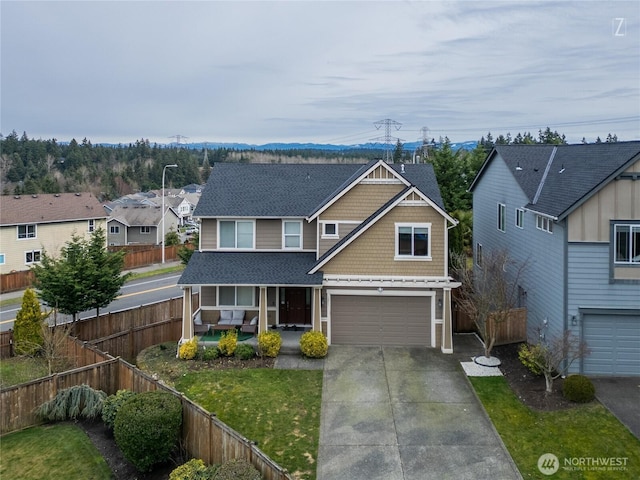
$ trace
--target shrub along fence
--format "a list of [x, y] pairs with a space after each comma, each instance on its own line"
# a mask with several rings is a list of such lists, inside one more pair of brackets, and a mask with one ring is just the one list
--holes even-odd
[[4, 414], [0, 417], [0, 435], [43, 423], [32, 413], [35, 408], [54, 397], [59, 390], [76, 385], [85, 384], [111, 395], [122, 389], [138, 392], [158, 390], [169, 392], [181, 401], [183, 414], [182, 437], [182, 444], [191, 457], [200, 458], [207, 464], [223, 463], [229, 460], [240, 458], [247, 460], [257, 468], [264, 480], [292, 480], [291, 476], [265, 454], [252, 442], [244, 437], [177, 391], [161, 383], [124, 360], [102, 352], [86, 342], [82, 342], [74, 338], [68, 338], [68, 354], [80, 367], [74, 369], [0, 391], [0, 408]]

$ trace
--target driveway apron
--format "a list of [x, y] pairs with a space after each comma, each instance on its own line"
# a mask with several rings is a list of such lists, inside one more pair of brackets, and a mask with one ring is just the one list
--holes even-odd
[[465, 479], [476, 480], [482, 478], [521, 479], [520, 475], [468, 383], [457, 360], [434, 349], [395, 347], [360, 347], [332, 346], [325, 361], [317, 476], [318, 480], [390, 480]]

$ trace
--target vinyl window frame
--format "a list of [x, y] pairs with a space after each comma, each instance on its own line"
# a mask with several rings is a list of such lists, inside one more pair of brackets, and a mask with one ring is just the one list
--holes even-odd
[[515, 226], [518, 228], [523, 229], [524, 227], [524, 213], [525, 213], [524, 209], [520, 208], [516, 208], [515, 211]]
[[[282, 220], [282, 249], [291, 250], [298, 250], [302, 249], [303, 243], [303, 225], [301, 220]], [[287, 232], [287, 225], [298, 225], [298, 232], [290, 233], [292, 232]], [[297, 238], [297, 245], [288, 245], [287, 243]]]
[[501, 232], [506, 232], [506, 205], [503, 203], [498, 203], [497, 206], [497, 229]]
[[[16, 230], [17, 232], [17, 239], [20, 240], [33, 239], [37, 238], [37, 224], [27, 224], [25, 225], [18, 225]], [[20, 231], [23, 230], [23, 232]]]
[[[217, 306], [222, 307], [255, 307], [255, 288], [251, 286], [225, 286], [227, 285], [217, 287]], [[228, 297], [232, 288], [233, 290], [233, 303], [227, 303], [226, 297]], [[251, 299], [250, 299], [249, 303], [243, 303], [244, 299], [248, 299], [249, 295]], [[222, 292], [224, 288], [227, 292]]]
[[[217, 248], [223, 250], [254, 250], [256, 242], [256, 229], [255, 220], [225, 219], [219, 219], [217, 226], [218, 235], [217, 236]], [[229, 244], [223, 244], [223, 224], [233, 224], [233, 245]], [[239, 225], [244, 226], [250, 225], [251, 229], [251, 245], [244, 246], [238, 246], [240, 242], [240, 238], [247, 235], [247, 232], [239, 232]], [[229, 232], [225, 232], [225, 236], [229, 234]], [[228, 239], [224, 239], [225, 242]]]
[[24, 261], [25, 265], [32, 265], [40, 262], [41, 261], [41, 257], [42, 255], [41, 250], [37, 249], [38, 250], [34, 249], [35, 250], [29, 250], [24, 252]]
[[[394, 260], [398, 260], [402, 261], [406, 260], [419, 261], [431, 261], [432, 259], [431, 253], [432, 225], [431, 223], [395, 223], [395, 255]], [[426, 255], [416, 254], [417, 244], [417, 235], [424, 234], [424, 232], [417, 232], [417, 230], [426, 230]], [[403, 242], [400, 236], [407, 234], [406, 230], [410, 228], [410, 249], [411, 253], [401, 253], [400, 251], [403, 247]]]

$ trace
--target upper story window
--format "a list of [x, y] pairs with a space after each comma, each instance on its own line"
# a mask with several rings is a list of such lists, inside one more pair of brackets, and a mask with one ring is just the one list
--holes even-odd
[[396, 224], [396, 259], [421, 259], [426, 260], [431, 258], [430, 245], [430, 232], [431, 224]]
[[506, 205], [504, 204], [498, 203], [497, 208], [497, 227], [499, 231], [505, 232], [506, 226], [506, 221], [505, 217], [506, 213]]
[[518, 207], [515, 211], [515, 226], [522, 229], [523, 228], [524, 220], [524, 210]]
[[614, 262], [617, 264], [627, 264], [640, 265], [640, 224], [614, 224]]
[[322, 236], [325, 237], [334, 237], [334, 238], [338, 236], [337, 224], [335, 223], [324, 223], [323, 226]]
[[220, 221], [219, 223], [219, 248], [250, 249], [254, 248], [254, 221]]
[[140, 233], [143, 234], [150, 234], [150, 226], [141, 226], [140, 229]]
[[475, 262], [478, 267], [482, 267], [483, 263], [482, 250], [482, 244], [478, 243], [476, 243], [475, 254]]
[[95, 228], [95, 220], [91, 219], [89, 220], [88, 221], [88, 231], [89, 233], [94, 232]]
[[29, 251], [25, 252], [25, 264], [31, 264], [35, 263], [40, 262], [41, 258], [41, 251], [39, 250], [32, 250], [34, 251]]
[[302, 248], [302, 221], [283, 221], [283, 248], [288, 249], [298, 249]]
[[36, 238], [37, 229], [35, 223], [30, 225], [21, 225], [17, 226], [17, 233], [18, 239]]
[[540, 215], [536, 215], [536, 227], [537, 229], [545, 231], [549, 233], [552, 233], [553, 229], [553, 222], [550, 218]]
[[117, 225], [111, 225], [110, 228], [109, 233], [112, 234], [119, 234], [120, 232], [120, 227]]

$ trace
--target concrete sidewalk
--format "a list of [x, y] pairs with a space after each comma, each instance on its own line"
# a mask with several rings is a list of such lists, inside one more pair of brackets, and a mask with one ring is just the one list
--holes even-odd
[[380, 480], [475, 479], [483, 478], [518, 479], [522, 478], [470, 386], [459, 364], [459, 355], [445, 355], [434, 349], [394, 347], [360, 347], [332, 346], [325, 362], [317, 475], [318, 480]]

